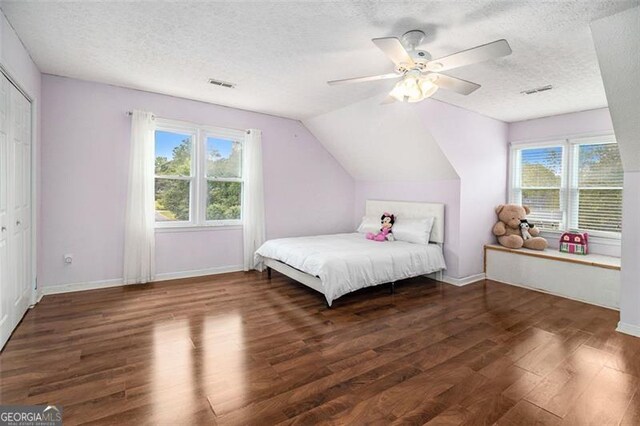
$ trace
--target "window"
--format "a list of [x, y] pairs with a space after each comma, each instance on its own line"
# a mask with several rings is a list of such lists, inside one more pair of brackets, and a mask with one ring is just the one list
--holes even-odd
[[165, 130], [157, 130], [155, 137], [155, 184], [156, 222], [189, 222], [191, 218], [191, 188], [193, 187], [194, 175], [192, 171], [193, 145], [194, 134], [189, 134], [184, 132]]
[[575, 216], [571, 220], [572, 225], [580, 229], [621, 233], [622, 214], [623, 169], [617, 144], [586, 143], [574, 145], [574, 156], [576, 163], [575, 183], [572, 187], [572, 200], [574, 204], [571, 209]]
[[200, 126], [170, 120], [156, 119], [157, 127], [155, 135], [155, 193], [156, 227], [165, 227], [211, 226], [220, 225], [240, 225], [242, 217], [242, 196], [243, 184], [242, 161], [244, 131]]
[[241, 216], [242, 172], [242, 144], [237, 141], [220, 138], [213, 136], [208, 136], [206, 143], [206, 163], [207, 197], [206, 220], [210, 221], [229, 220], [240, 220]]
[[623, 172], [617, 144], [613, 136], [562, 140], [531, 144], [512, 144], [511, 157], [510, 201], [531, 207], [530, 220], [545, 230], [558, 230], [576, 229], [587, 231], [596, 236], [620, 238], [622, 217], [622, 188]]
[[514, 197], [517, 203], [529, 206], [532, 210], [531, 218], [533, 222], [544, 228], [551, 229], [560, 229], [562, 222], [561, 193], [563, 181], [563, 156], [564, 148], [560, 146], [549, 146], [545, 147], [533, 147], [529, 149], [520, 149], [516, 151], [516, 162], [517, 166], [516, 181], [514, 187]]

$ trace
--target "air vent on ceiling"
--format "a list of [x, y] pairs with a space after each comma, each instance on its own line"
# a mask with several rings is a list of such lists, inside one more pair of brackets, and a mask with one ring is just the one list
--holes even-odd
[[235, 86], [235, 84], [228, 82], [223, 81], [210, 78], [208, 81], [210, 84], [222, 87], [229, 88], [234, 88]]
[[537, 88], [526, 90], [519, 92], [522, 94], [529, 95], [545, 91], [551, 90], [554, 87], [551, 85], [545, 85], [547, 86], [542, 86]]

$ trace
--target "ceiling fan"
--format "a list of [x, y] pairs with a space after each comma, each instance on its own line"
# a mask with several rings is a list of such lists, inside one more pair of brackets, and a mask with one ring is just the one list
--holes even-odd
[[440, 88], [451, 90], [463, 95], [467, 95], [482, 87], [478, 84], [440, 73], [440, 72], [508, 55], [513, 53], [507, 41], [503, 39], [469, 49], [434, 60], [427, 51], [415, 49], [422, 43], [425, 36], [424, 31], [414, 30], [405, 33], [400, 40], [396, 37], [375, 38], [371, 41], [386, 54], [396, 66], [393, 73], [371, 76], [329, 81], [328, 85], [333, 85], [401, 78], [383, 103], [389, 103], [397, 101], [406, 102], [418, 102], [432, 95]]

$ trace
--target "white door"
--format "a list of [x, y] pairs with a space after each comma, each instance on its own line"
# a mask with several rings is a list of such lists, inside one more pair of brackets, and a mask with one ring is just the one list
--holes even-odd
[[22, 94], [3, 74], [0, 91], [0, 275], [0, 348], [2, 348], [28, 308], [32, 292], [31, 255], [31, 104]]

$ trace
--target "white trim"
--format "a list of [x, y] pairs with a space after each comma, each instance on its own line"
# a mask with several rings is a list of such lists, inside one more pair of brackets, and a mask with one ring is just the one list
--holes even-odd
[[640, 337], [640, 326], [626, 323], [619, 321], [616, 331], [633, 336], [638, 337]]
[[13, 79], [13, 71], [3, 63], [0, 60], [0, 73], [4, 74], [7, 78], [16, 88], [20, 92], [25, 96], [29, 102], [33, 103], [35, 99], [14, 77]]
[[195, 224], [193, 221], [173, 221], [169, 220], [165, 221], [155, 221], [155, 231], [166, 229], [176, 229], [191, 228], [195, 228], [202, 227], [202, 225]]
[[121, 277], [116, 279], [102, 280], [95, 281], [74, 283], [49, 286], [44, 286], [39, 289], [39, 293], [40, 297], [45, 295], [58, 294], [80, 291], [99, 289], [112, 287], [123, 286], [123, 281]]
[[160, 227], [156, 227], [155, 232], [158, 233], [171, 233], [194, 232], [223, 231], [228, 231], [243, 230], [243, 227], [241, 223], [236, 224], [209, 224], [202, 226], [186, 226]]
[[594, 136], [572, 137], [566, 138], [569, 144], [576, 145], [588, 145], [611, 144], [617, 144], [617, 141], [613, 132], [609, 133], [601, 134], [598, 136]]
[[238, 228], [243, 229], [243, 224], [242, 220], [236, 219], [230, 219], [228, 220], [205, 221], [203, 224], [194, 224], [193, 222], [183, 221], [170, 221], [156, 222], [155, 231], [158, 232], [172, 232], [195, 231], [207, 230], [223, 228], [227, 229], [232, 228]]
[[567, 139], [563, 138], [552, 138], [550, 139], [542, 140], [538, 142], [534, 141], [509, 142], [510, 148], [519, 150], [524, 149], [546, 148], [549, 147], [564, 147], [566, 143]]
[[607, 136], [614, 135], [613, 129], [609, 130], [590, 132], [585, 132], [569, 134], [554, 135], [553, 137], [546, 137], [526, 139], [519, 139], [508, 142], [513, 145], [528, 144], [532, 144], [543, 143], [555, 140], [559, 140], [587, 138], [594, 138]]
[[[92, 281], [41, 287], [38, 293], [38, 301], [45, 295], [59, 294], [73, 292], [100, 289], [130, 285], [139, 285], [137, 284], [124, 284], [122, 278], [113, 279]], [[156, 282], [177, 279], [221, 274], [225, 273], [242, 271], [244, 265], [232, 265], [230, 266], [216, 267], [212, 268], [157, 274], [154, 283]]]
[[[203, 227], [215, 227], [213, 228], [220, 227], [237, 227], [239, 226], [242, 230], [243, 224], [243, 219], [228, 219], [226, 220], [209, 220], [205, 221]], [[242, 186], [241, 191], [242, 195], [243, 188]]]
[[40, 117], [38, 115], [38, 99], [31, 99], [31, 178], [31, 259], [32, 263], [31, 268], [32, 288], [30, 305], [33, 306], [38, 302], [37, 291], [37, 247], [38, 201], [37, 194], [38, 182], [37, 178], [39, 171], [38, 163], [39, 149], [37, 142], [39, 134], [38, 121]]
[[214, 275], [226, 273], [242, 271], [244, 266], [240, 264], [241, 265], [235, 265], [216, 267], [197, 270], [193, 270], [173, 272], [166, 273], [156, 274], [154, 282], [177, 279], [197, 277], [210, 275]]
[[483, 273], [472, 275], [462, 278], [458, 278], [452, 277], [448, 275], [443, 275], [441, 281], [452, 285], [459, 286], [463, 286], [480, 281], [486, 279], [486, 275]]

